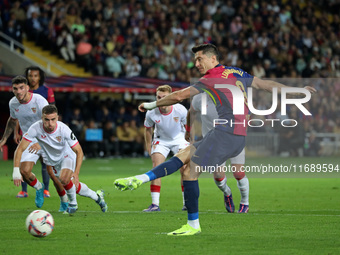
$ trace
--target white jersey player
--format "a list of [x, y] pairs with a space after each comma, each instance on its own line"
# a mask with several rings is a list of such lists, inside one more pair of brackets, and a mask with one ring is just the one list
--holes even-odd
[[[5, 144], [8, 138], [15, 128], [17, 123], [19, 123], [23, 132], [27, 132], [30, 125], [42, 118], [42, 110], [44, 106], [49, 105], [46, 99], [40, 95], [29, 92], [29, 87], [27, 79], [21, 76], [18, 76], [12, 79], [12, 87], [15, 97], [12, 98], [9, 103], [10, 112], [10, 116], [8, 120], [4, 134], [0, 142], [0, 148]], [[16, 186], [20, 186], [22, 179], [28, 184], [36, 189], [36, 194], [35, 203], [38, 208], [42, 207], [44, 200], [44, 185], [37, 180], [34, 174], [32, 174], [32, 168], [39, 158], [42, 152], [41, 150], [34, 149], [34, 143], [38, 143], [36, 140], [32, 140], [31, 146], [24, 151], [22, 155], [20, 164], [14, 167], [13, 172], [13, 181]], [[63, 189], [63, 188], [59, 192], [58, 188], [57, 189], [61, 199], [61, 203], [60, 208], [66, 210], [67, 206], [67, 198], [66, 193], [60, 194]], [[56, 188], [59, 184], [55, 184]]]
[[[145, 137], [146, 147], [151, 157], [154, 167], [164, 162], [171, 150], [175, 155], [179, 150], [188, 146], [189, 144], [185, 139], [185, 129], [187, 110], [182, 104], [176, 104], [175, 105], [166, 107], [161, 107], [147, 112], [144, 124], [145, 128]], [[143, 210], [145, 212], [160, 211], [159, 203], [161, 184], [161, 179], [152, 180], [150, 187], [152, 203], [147, 209]], [[156, 94], [157, 100], [162, 98], [171, 93], [172, 89], [169, 85], [162, 85], [157, 88]], [[182, 184], [183, 205], [183, 209], [185, 209], [184, 200], [183, 186]], [[152, 129], [154, 126], [153, 139], [152, 138]]]
[[[203, 137], [213, 128], [214, 119], [218, 119], [218, 116], [215, 105], [211, 99], [210, 96], [205, 93], [201, 93], [194, 96], [191, 103], [191, 107], [196, 113], [200, 115], [201, 123], [202, 135]], [[248, 179], [245, 174], [241, 169], [245, 162], [245, 150], [243, 149], [241, 153], [237, 156], [230, 159], [233, 171], [233, 174], [237, 181], [237, 185], [240, 191], [241, 195], [240, 207], [238, 213], [247, 213], [249, 209], [249, 183]], [[230, 212], [234, 212], [234, 205], [230, 188], [226, 185], [227, 179], [224, 172], [214, 172], [214, 177], [216, 185], [224, 192], [224, 197], [226, 209]], [[201, 114], [202, 102], [202, 96], [206, 96], [206, 114]], [[225, 166], [225, 162], [222, 166]]]
[[[34, 123], [23, 136], [23, 138], [18, 147], [15, 153], [14, 160], [14, 164], [17, 165], [22, 154], [22, 153], [34, 139], [37, 139], [41, 148], [44, 153], [44, 162], [48, 165], [52, 166], [55, 176], [59, 178], [65, 189], [69, 200], [69, 204], [66, 212], [70, 214], [74, 213], [78, 208], [76, 197], [76, 192], [77, 194], [91, 198], [99, 204], [103, 212], [107, 212], [107, 206], [104, 200], [104, 192], [98, 189], [97, 193], [92, 190], [84, 183], [79, 182], [79, 173], [83, 158], [83, 151], [77, 139], [68, 126], [63, 123], [58, 121], [58, 115], [57, 108], [53, 105], [47, 105], [42, 110], [42, 119]], [[74, 184], [71, 179], [73, 176]]]

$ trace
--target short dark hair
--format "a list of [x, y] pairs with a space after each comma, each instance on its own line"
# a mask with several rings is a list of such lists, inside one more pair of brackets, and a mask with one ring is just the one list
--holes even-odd
[[44, 84], [45, 80], [45, 73], [40, 67], [36, 66], [30, 66], [25, 69], [25, 76], [28, 80], [28, 72], [31, 71], [39, 71], [40, 78], [39, 85], [40, 86], [42, 86]]
[[45, 105], [47, 106], [43, 107], [42, 112], [42, 114], [50, 114], [57, 113], [58, 115], [58, 110], [56, 106], [55, 105], [51, 105], [51, 104], [49, 105]]
[[27, 79], [23, 76], [17, 76], [13, 78], [12, 81], [12, 85], [17, 84], [19, 84], [23, 83], [27, 85], [28, 85], [28, 83]]
[[192, 48], [192, 51], [194, 54], [199, 51], [203, 51], [201, 52], [206, 55], [211, 54], [209, 55], [214, 55], [216, 56], [216, 60], [219, 61], [220, 57], [219, 56], [219, 52], [216, 46], [212, 44], [208, 43], [209, 44], [203, 44], [197, 45]]

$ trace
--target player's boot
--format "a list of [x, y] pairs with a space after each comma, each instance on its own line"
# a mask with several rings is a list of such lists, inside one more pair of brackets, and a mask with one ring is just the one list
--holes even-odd
[[249, 205], [241, 204], [240, 205], [240, 209], [239, 207], [238, 213], [248, 213], [249, 209]]
[[148, 208], [143, 210], [143, 212], [147, 212], [160, 211], [160, 210], [159, 206], [155, 204], [151, 204]]
[[38, 190], [36, 190], [36, 192], [35, 203], [38, 208], [41, 208], [43, 206], [44, 200], [44, 184], [42, 184], [42, 188]]
[[50, 198], [50, 194], [48, 190], [44, 190], [44, 197], [46, 198]]
[[185, 204], [184, 206], [183, 204], [182, 211], [187, 211], [187, 208]]
[[104, 195], [105, 195], [103, 190], [97, 190], [96, 192], [98, 196], [98, 200], [96, 202], [101, 208], [102, 212], [106, 212], [108, 208], [108, 207], [104, 199]]
[[224, 195], [224, 202], [226, 210], [230, 213], [234, 213], [235, 209], [234, 203], [233, 201], [232, 194], [231, 194], [228, 196]]
[[130, 177], [126, 178], [116, 179], [114, 182], [114, 184], [118, 190], [124, 191], [127, 190], [134, 190], [136, 189], [143, 184], [143, 182], [135, 177]]
[[65, 212], [64, 210], [64, 214], [68, 214], [72, 215], [77, 211], [78, 207], [78, 206], [77, 204], [73, 205], [75, 204], [68, 204], [68, 206], [66, 210]]
[[201, 233], [201, 229], [199, 226], [199, 229], [196, 229], [192, 227], [188, 224], [184, 225], [181, 228], [167, 234], [167, 235], [172, 236], [186, 236], [195, 235]]
[[15, 196], [18, 198], [27, 198], [28, 197], [28, 193], [23, 191], [21, 191]]
[[68, 202], [62, 202], [61, 200], [60, 205], [59, 212], [65, 212], [67, 210], [68, 206]]

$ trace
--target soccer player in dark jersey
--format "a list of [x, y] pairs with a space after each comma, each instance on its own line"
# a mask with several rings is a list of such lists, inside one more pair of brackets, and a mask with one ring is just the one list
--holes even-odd
[[[281, 92], [281, 88], [291, 88], [279, 83], [267, 80], [263, 80], [248, 74], [240, 68], [224, 66], [219, 63], [219, 54], [216, 46], [209, 44], [202, 44], [191, 48], [195, 56], [195, 66], [203, 76], [201, 79], [192, 86], [172, 93], [160, 100], [149, 103], [142, 103], [139, 107], [140, 111], [150, 110], [158, 107], [171, 105], [193, 96], [199, 93], [205, 92], [211, 97], [215, 104], [219, 119], [227, 120], [235, 125], [219, 124], [209, 131], [203, 139], [185, 148], [169, 160], [161, 164], [144, 174], [122, 179], [117, 179], [114, 183], [117, 188], [121, 190], [132, 190], [137, 188], [144, 183], [173, 173], [183, 166], [183, 164], [190, 164], [184, 174], [183, 179], [185, 202], [188, 214], [188, 220], [186, 225], [184, 225], [179, 229], [169, 233], [167, 235], [178, 236], [194, 235], [201, 232], [198, 214], [198, 203], [199, 193], [198, 178], [201, 172], [200, 169], [212, 166], [219, 166], [229, 158], [236, 156], [242, 151], [245, 145], [246, 125], [240, 125], [240, 123], [246, 123], [249, 110], [247, 102], [248, 97], [246, 88], [251, 87], [272, 92], [273, 88], [277, 88], [278, 92]], [[234, 114], [233, 104], [236, 99], [243, 99], [243, 113]], [[241, 98], [233, 97], [231, 90], [238, 90], [242, 94]], [[311, 93], [317, 92], [314, 88], [308, 86], [304, 88]], [[226, 83], [230, 89], [224, 87]], [[221, 86], [215, 86], [218, 84], [224, 84]], [[295, 93], [299, 95], [302, 93]]]

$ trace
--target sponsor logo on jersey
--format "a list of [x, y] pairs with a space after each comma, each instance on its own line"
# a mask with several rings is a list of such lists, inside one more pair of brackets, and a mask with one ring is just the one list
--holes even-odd
[[46, 135], [41, 135], [41, 138], [46, 138]]
[[61, 136], [57, 136], [56, 138], [58, 142], [61, 142], [61, 138], [62, 140]]
[[176, 123], [179, 121], [179, 117], [175, 117], [173, 118]]
[[15, 109], [16, 112], [20, 111], [18, 110], [20, 109]]
[[31, 110], [34, 112], [32, 113], [36, 113], [36, 108], [31, 108]]
[[160, 120], [155, 120], [156, 123], [160, 123]]

